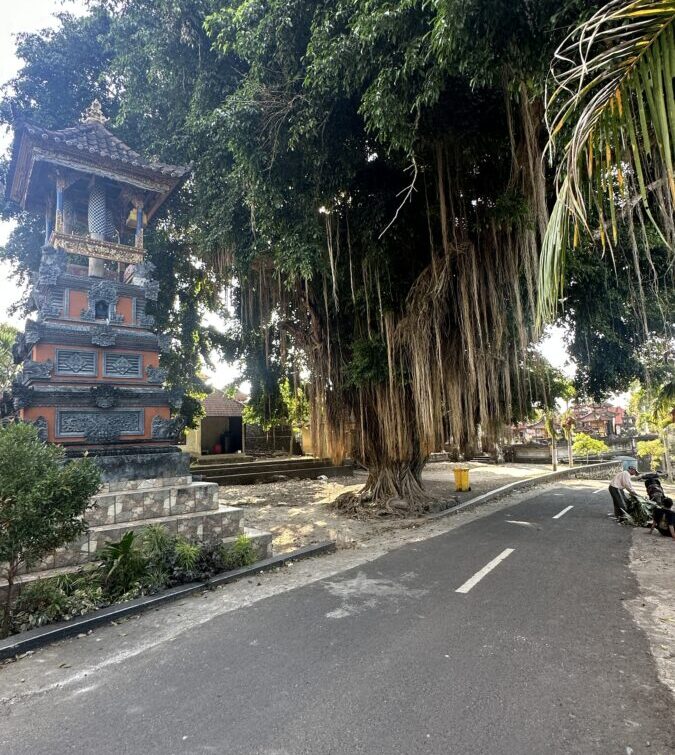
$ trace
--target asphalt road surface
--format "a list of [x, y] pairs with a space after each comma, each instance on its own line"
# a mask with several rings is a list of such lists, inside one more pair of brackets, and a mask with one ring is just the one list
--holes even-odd
[[592, 495], [588, 488], [565, 487], [562, 493], [547, 492], [432, 539], [405, 546], [363, 566], [217, 617], [168, 643], [108, 668], [104, 680], [69, 693], [53, 691], [11, 705], [0, 717], [0, 754], [212, 753], [242, 755], [469, 753], [561, 753], [664, 754], [675, 752], [673, 702], [658, 680], [646, 637], [636, 628], [622, 602], [638, 593], [627, 563], [631, 532], [607, 519], [609, 494]]

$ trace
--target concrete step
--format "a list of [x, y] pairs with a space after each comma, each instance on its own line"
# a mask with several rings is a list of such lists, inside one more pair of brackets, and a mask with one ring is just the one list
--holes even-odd
[[241, 530], [241, 522], [244, 512], [242, 508], [220, 506], [214, 511], [201, 511], [105, 525], [92, 527], [86, 534], [66, 547], [59, 549], [28, 571], [32, 572], [64, 567], [81, 565], [97, 559], [100, 552], [107, 542], [118, 541], [129, 531], [140, 532], [148, 526], [158, 524], [164, 526], [169, 533], [182, 535], [188, 538], [203, 540], [213, 540], [237, 536]]
[[278, 471], [253, 471], [235, 474], [210, 474], [204, 478], [221, 486], [270, 483], [279, 482], [280, 478], [297, 479], [315, 479], [320, 476], [332, 477], [353, 475], [353, 466], [332, 466], [285, 469]]
[[250, 463], [255, 461], [255, 457], [239, 453], [240, 454], [211, 454], [199, 456], [194, 462], [192, 466], [220, 465], [246, 463]]
[[107, 493], [137, 491], [158, 488], [163, 488], [189, 485], [192, 481], [192, 475], [185, 475], [183, 476], [147, 479], [131, 480], [124, 480], [104, 483], [100, 493]]
[[285, 473], [285, 470], [315, 468], [332, 466], [332, 462], [328, 459], [320, 459], [300, 457], [295, 459], [267, 460], [242, 463], [219, 464], [203, 465], [199, 462], [191, 467], [191, 471], [202, 476], [218, 473], [227, 474], [240, 474], [250, 472], [265, 472], [269, 471]]
[[179, 514], [192, 513], [202, 511], [216, 510], [218, 506], [218, 489], [215, 484], [207, 482], [190, 482], [186, 484], [166, 487], [150, 488], [104, 493], [95, 496], [96, 508], [87, 513], [86, 518], [90, 525], [97, 526], [152, 519]]

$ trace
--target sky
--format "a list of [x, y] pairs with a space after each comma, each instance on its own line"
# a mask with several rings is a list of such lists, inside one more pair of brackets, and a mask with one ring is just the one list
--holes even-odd
[[[14, 36], [18, 33], [32, 31], [57, 24], [53, 14], [65, 10], [77, 14], [84, 14], [85, 8], [84, 0], [22, 0], [2, 9], [0, 24], [0, 85], [12, 78], [20, 67], [20, 63], [15, 54]], [[564, 332], [561, 327], [549, 328], [539, 347], [543, 355], [554, 365], [569, 375], [573, 374], [574, 368], [569, 359], [563, 340]], [[20, 328], [24, 322], [21, 318], [10, 314], [8, 310], [21, 296], [21, 291], [11, 276], [11, 269], [8, 264], [0, 263], [0, 321], [10, 322]], [[238, 371], [234, 366], [215, 360], [214, 369], [206, 370], [213, 387], [221, 387], [237, 379]], [[6, 153], [10, 146], [11, 134], [7, 131], [0, 130], [0, 153]], [[0, 245], [6, 242], [12, 227], [11, 223], [0, 222]], [[211, 315], [207, 323], [218, 326], [218, 319]], [[4, 0], [3, 5], [10, 5], [9, 0]]]

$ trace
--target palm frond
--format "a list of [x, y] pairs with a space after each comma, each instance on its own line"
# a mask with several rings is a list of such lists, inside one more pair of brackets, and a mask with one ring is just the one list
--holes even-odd
[[[624, 214], [640, 210], [655, 224], [667, 246], [674, 247], [673, 208], [675, 204], [675, 96], [672, 84], [675, 73], [675, 0], [612, 0], [568, 36], [555, 53], [547, 89], [546, 120], [550, 138], [547, 152], [558, 165], [556, 178], [558, 194], [540, 259], [539, 320], [549, 319], [556, 311], [564, 268], [565, 247], [578, 243], [581, 233], [596, 235], [609, 252], [618, 239], [618, 225]], [[653, 207], [658, 207], [658, 221], [654, 218]]]

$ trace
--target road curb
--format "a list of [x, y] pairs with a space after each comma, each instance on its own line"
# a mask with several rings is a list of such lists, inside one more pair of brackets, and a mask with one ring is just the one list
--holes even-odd
[[609, 461], [595, 464], [581, 466], [554, 472], [513, 482], [474, 497], [462, 503], [427, 516], [426, 520], [434, 520], [455, 514], [481, 503], [496, 500], [513, 492], [524, 490], [561, 479], [575, 479], [579, 477], [583, 478], [586, 473], [596, 471], [608, 470], [619, 465], [621, 461]]
[[336, 541], [326, 541], [307, 546], [257, 562], [251, 565], [217, 575], [203, 582], [195, 582], [170, 588], [154, 595], [144, 596], [127, 602], [109, 606], [79, 617], [27, 631], [0, 641], [0, 661], [19, 655], [59, 640], [84, 633], [109, 622], [141, 613], [169, 602], [177, 600], [207, 589], [224, 585], [247, 576], [258, 574], [286, 564], [290, 562], [330, 553], [336, 550]]

